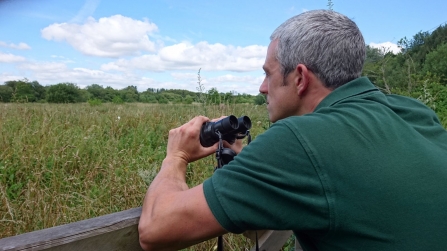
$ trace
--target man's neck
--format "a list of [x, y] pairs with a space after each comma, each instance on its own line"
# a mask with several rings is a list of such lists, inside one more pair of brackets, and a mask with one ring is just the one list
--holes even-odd
[[302, 95], [302, 104], [303, 104], [300, 110], [300, 115], [302, 115], [314, 112], [315, 108], [319, 105], [322, 100], [332, 92], [332, 90], [324, 86], [322, 82], [319, 79], [314, 76], [304, 95]]

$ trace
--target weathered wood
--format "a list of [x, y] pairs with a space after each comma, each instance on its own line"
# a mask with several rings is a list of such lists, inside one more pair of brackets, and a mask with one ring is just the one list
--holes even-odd
[[303, 251], [302, 247], [300, 245], [299, 240], [298, 242], [297, 238], [295, 238], [295, 251]]
[[[41, 250], [52, 251], [141, 251], [138, 236], [138, 224], [141, 213], [141, 207], [94, 218], [50, 228], [11, 237], [0, 239], [0, 251], [18, 251], [20, 250], [33, 251]], [[273, 251], [280, 250], [291, 235], [293, 231], [280, 231], [264, 230], [258, 232], [258, 236], [259, 250], [266, 251]], [[252, 239], [255, 239], [254, 232], [246, 234]], [[297, 245], [296, 250], [302, 250]], [[255, 250], [255, 246], [250, 250]]]
[[142, 250], [139, 244], [138, 235], [138, 224], [141, 213], [141, 207], [94, 218], [73, 223], [36, 231], [2, 239], [0, 239], [0, 251], [22, 250], [75, 251], [109, 251]]
[[[259, 250], [262, 251], [275, 251], [279, 250], [283, 247], [285, 243], [292, 234], [292, 231], [278, 231], [268, 230], [264, 230], [262, 231], [258, 231], [258, 238]], [[256, 250], [256, 246], [251, 247], [251, 251], [255, 251]], [[250, 239], [252, 239], [253, 234], [249, 233]]]

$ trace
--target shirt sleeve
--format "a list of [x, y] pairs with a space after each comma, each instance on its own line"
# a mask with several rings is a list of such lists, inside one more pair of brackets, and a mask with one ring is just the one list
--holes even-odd
[[285, 230], [327, 231], [329, 227], [329, 212], [328, 205], [320, 179], [306, 152], [295, 133], [284, 123], [279, 121], [245, 147], [239, 155], [232, 161], [218, 170], [208, 179], [204, 183], [204, 191], [207, 202], [212, 212], [222, 227], [231, 232], [238, 233], [248, 230], [262, 229]]

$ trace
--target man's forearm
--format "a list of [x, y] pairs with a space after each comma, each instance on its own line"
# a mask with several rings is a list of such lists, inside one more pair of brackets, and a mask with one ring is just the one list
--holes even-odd
[[[186, 182], [186, 172], [187, 164], [180, 161], [171, 159], [169, 158], [165, 158], [162, 163], [160, 170], [149, 187], [146, 196], [150, 198], [159, 196], [161, 194], [171, 191], [182, 191], [188, 189]], [[146, 204], [146, 197], [144, 202]]]
[[[169, 221], [175, 219], [177, 215], [173, 213], [174, 199], [173, 193], [189, 189], [186, 183], [186, 164], [181, 162], [166, 158], [163, 162], [160, 171], [151, 184], [147, 192], [143, 203], [143, 207], [139, 225], [140, 239], [142, 246], [146, 245], [154, 240], [158, 242], [163, 240], [164, 236], [162, 235], [169, 235]], [[141, 238], [142, 235], [145, 238]]]

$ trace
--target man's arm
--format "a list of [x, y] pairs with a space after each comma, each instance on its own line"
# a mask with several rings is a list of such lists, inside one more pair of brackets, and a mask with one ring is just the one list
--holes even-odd
[[143, 249], [148, 250], [177, 250], [226, 233], [227, 231], [223, 229], [214, 217], [205, 199], [202, 185], [189, 189], [186, 183], [186, 168], [188, 163], [209, 155], [215, 152], [216, 147], [205, 148], [200, 145], [199, 140], [200, 126], [209, 119], [204, 117], [197, 117], [186, 124], [169, 132], [167, 155], [163, 162], [161, 169], [147, 191], [143, 204], [142, 213], [139, 224], [139, 229], [140, 243]]

